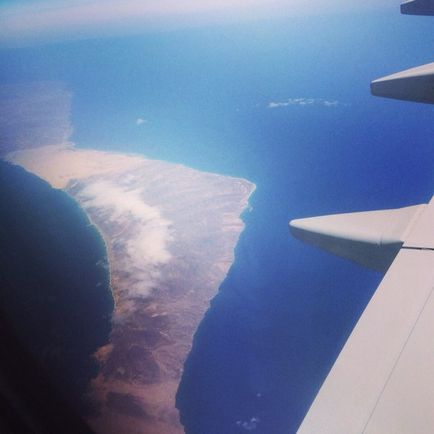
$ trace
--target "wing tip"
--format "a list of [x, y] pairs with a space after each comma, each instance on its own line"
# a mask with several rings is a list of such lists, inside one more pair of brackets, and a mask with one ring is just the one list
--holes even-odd
[[434, 0], [410, 0], [405, 2], [400, 5], [400, 10], [402, 14], [408, 15], [412, 15], [433, 16], [434, 14]]

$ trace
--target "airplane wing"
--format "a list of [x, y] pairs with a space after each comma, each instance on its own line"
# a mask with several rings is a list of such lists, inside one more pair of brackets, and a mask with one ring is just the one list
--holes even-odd
[[[298, 431], [301, 434], [434, 434], [434, 196], [428, 204], [398, 209], [336, 215], [294, 220], [290, 223], [291, 232], [297, 238], [368, 267], [387, 272], [383, 280], [359, 320], [316, 397]], [[375, 80], [370, 84], [373, 95], [434, 104], [434, 63]], [[401, 11], [407, 14], [434, 15], [434, 0], [412, 0], [401, 5]]]
[[[384, 279], [371, 300], [343, 349], [299, 429], [298, 434], [359, 434], [363, 433], [382, 434], [388, 433], [425, 434], [434, 432], [434, 197], [429, 205], [377, 212], [371, 216], [371, 225], [374, 229], [370, 236], [366, 226], [363, 230], [365, 247], [364, 253], [369, 257], [369, 249], [377, 249], [372, 265], [383, 264], [380, 251], [389, 259], [388, 243], [381, 245], [376, 220], [381, 225], [389, 215], [390, 227], [395, 225], [393, 243], [403, 243]], [[322, 247], [328, 250], [341, 246], [340, 255], [344, 257], [346, 248], [350, 258], [355, 260], [351, 246], [353, 240], [348, 237], [344, 248], [342, 233], [354, 234], [354, 218], [359, 219], [363, 213], [337, 215], [292, 221], [291, 229], [295, 236], [304, 240], [321, 239]], [[432, 344], [427, 340], [428, 335], [432, 337]], [[360, 244], [360, 237], [356, 237], [355, 242]], [[409, 226], [402, 227], [406, 220]]]
[[376, 80], [371, 83], [371, 92], [377, 96], [387, 97], [397, 99], [429, 103], [434, 103], [434, 62], [426, 65], [421, 66], [390, 75]]
[[434, 15], [434, 0], [409, 0], [411, 1], [404, 2], [401, 6], [401, 13], [405, 14], [414, 15], [426, 15], [430, 16]]

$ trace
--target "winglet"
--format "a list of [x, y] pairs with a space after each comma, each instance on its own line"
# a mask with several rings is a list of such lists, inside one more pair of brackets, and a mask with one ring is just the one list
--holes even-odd
[[391, 210], [387, 210], [340, 214], [294, 220], [290, 222], [290, 230], [295, 237], [303, 241], [372, 269], [385, 272], [391, 264], [402, 246], [406, 232], [414, 217], [423, 205]]
[[373, 95], [396, 99], [434, 104], [434, 63], [430, 63], [425, 65], [403, 71], [375, 80], [371, 84], [371, 91]]
[[434, 16], [434, 0], [411, 0], [401, 4], [401, 13], [411, 15], [421, 15]]

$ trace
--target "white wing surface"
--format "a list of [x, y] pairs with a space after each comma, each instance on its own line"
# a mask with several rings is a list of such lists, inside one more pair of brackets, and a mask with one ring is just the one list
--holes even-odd
[[[434, 204], [434, 198], [429, 205], [371, 213], [383, 220], [385, 214], [389, 214], [390, 227], [394, 226], [393, 218], [398, 218], [402, 243], [402, 247], [344, 347], [299, 429], [298, 434], [359, 434], [363, 433], [380, 434], [432, 434], [434, 429]], [[291, 222], [291, 229], [296, 236], [305, 240], [317, 240], [316, 236], [324, 237], [324, 230], [318, 222], [325, 221], [327, 229], [336, 237], [336, 226], [330, 226], [329, 217], [319, 217], [315, 225], [311, 223], [312, 219], [306, 219], [307, 225], [301, 220]], [[334, 215], [331, 220], [339, 222], [339, 227], [345, 228], [347, 222], [353, 222], [352, 214], [344, 214], [338, 220]], [[351, 258], [351, 239], [347, 239], [346, 247]], [[325, 240], [335, 243], [335, 239], [325, 237], [321, 247], [326, 248]], [[408, 221], [408, 229], [402, 230], [402, 221]], [[360, 213], [355, 213], [356, 219], [360, 219]], [[365, 238], [370, 238], [364, 228]], [[379, 239], [377, 233], [372, 239]], [[373, 223], [373, 231], [378, 230]], [[391, 253], [385, 249], [386, 256]], [[412, 217], [407, 218], [410, 210]]]
[[302, 434], [339, 434], [382, 433], [431, 434], [434, 427], [434, 299], [433, 295], [434, 273], [434, 251], [403, 249], [398, 255], [347, 342], [309, 411], [298, 432]]
[[[429, 204], [398, 209], [326, 216], [295, 220], [290, 223], [292, 234], [304, 241], [361, 264], [387, 273], [354, 329], [314, 401], [299, 429], [298, 434], [434, 434], [434, 196]], [[374, 95], [419, 102], [434, 103], [434, 62], [384, 77], [371, 82], [371, 91]], [[434, 0], [410, 0], [401, 5], [402, 13], [418, 15], [434, 15]]]
[[[375, 269], [385, 271], [390, 266], [385, 277], [362, 315], [321, 388], [299, 429], [298, 434], [434, 434], [434, 196], [429, 204], [398, 209], [317, 217], [292, 221], [290, 225], [293, 235], [311, 244]], [[417, 102], [434, 103], [434, 62], [384, 77], [371, 82], [371, 91], [374, 95]], [[434, 15], [434, 0], [410, 0], [401, 5], [401, 13], [417, 15]]]

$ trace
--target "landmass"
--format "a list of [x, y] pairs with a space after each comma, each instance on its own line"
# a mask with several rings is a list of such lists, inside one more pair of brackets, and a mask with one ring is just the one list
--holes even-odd
[[94, 354], [99, 363], [99, 372], [90, 385], [88, 394], [95, 410], [87, 419], [97, 433], [172, 434], [184, 433], [175, 404], [175, 396], [182, 373], [183, 365], [191, 346], [194, 333], [234, 260], [234, 250], [244, 226], [240, 216], [247, 207], [249, 198], [256, 187], [247, 180], [197, 171], [184, 166], [132, 155], [78, 148], [66, 141], [52, 143], [67, 135], [65, 124], [61, 131], [51, 135], [46, 145], [26, 146], [32, 134], [27, 133], [19, 146], [11, 150], [10, 134], [4, 158], [49, 182], [52, 187], [64, 190], [78, 202], [101, 233], [107, 248], [112, 292], [115, 302], [109, 342]]

